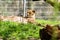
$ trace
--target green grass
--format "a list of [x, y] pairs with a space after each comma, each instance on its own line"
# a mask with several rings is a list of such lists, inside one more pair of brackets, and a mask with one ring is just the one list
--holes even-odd
[[[17, 40], [26, 39], [27, 40], [28, 37], [37, 38], [38, 40], [39, 36], [39, 29], [40, 29], [44, 28], [36, 25], [37, 24], [32, 24], [30, 23], [26, 24], [14, 22], [4, 21], [6, 22], [0, 21], [0, 37], [4, 38], [2, 39], [5, 40], [15, 40], [13, 39]], [[49, 24], [52, 25], [60, 24], [60, 21], [56, 21], [46, 20], [41, 20], [37, 19], [36, 21], [39, 23], [41, 23], [43, 25]]]
[[60, 24], [60, 21], [52, 20], [40, 20], [38, 19], [35, 21], [44, 25], [48, 24], [53, 25]]
[[0, 21], [0, 36], [5, 40], [6, 39], [7, 40], [6, 38], [8, 38], [8, 40], [11, 40], [15, 39], [18, 40], [25, 38], [25, 39], [29, 37], [38, 38], [39, 38], [39, 33], [38, 35], [39, 31], [40, 28], [34, 24], [29, 24], [31, 23], [25, 24], [21, 23], [11, 22], [7, 21], [7, 22]]

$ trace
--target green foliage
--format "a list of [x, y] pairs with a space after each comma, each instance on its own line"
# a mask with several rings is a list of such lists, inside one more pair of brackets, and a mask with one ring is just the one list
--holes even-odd
[[45, 0], [54, 7], [54, 15], [55, 19], [57, 15], [57, 17], [60, 16], [59, 14], [60, 8], [60, 3], [56, 0]]
[[53, 7], [54, 5], [54, 1], [56, 0], [46, 0], [46, 2], [50, 3]]
[[15, 40], [13, 39], [17, 40], [24, 39], [29, 38], [27, 37], [39, 38], [39, 33], [38, 35], [39, 31], [40, 28], [34, 24], [29, 24], [31, 23], [25, 24], [21, 23], [11, 22], [7, 21], [7, 22], [0, 21], [0, 35], [3, 39], [4, 40]]
[[[14, 22], [4, 21], [6, 22], [0, 21], [0, 35], [3, 39], [4, 40], [20, 40], [24, 39], [29, 40], [27, 38], [31, 37], [34, 38], [38, 39], [39, 37], [39, 29], [42, 29], [44, 27], [40, 27], [34, 24], [29, 24], [31, 23], [26, 24]], [[60, 24], [60, 22], [56, 21], [41, 20], [37, 19], [36, 21], [39, 23], [43, 24], [41, 25], [49, 24], [53, 25], [58, 24]]]

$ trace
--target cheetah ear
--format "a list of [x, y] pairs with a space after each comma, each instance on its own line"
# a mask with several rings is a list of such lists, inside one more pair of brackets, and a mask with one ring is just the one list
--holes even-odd
[[35, 13], [35, 10], [31, 11], [34, 13]]

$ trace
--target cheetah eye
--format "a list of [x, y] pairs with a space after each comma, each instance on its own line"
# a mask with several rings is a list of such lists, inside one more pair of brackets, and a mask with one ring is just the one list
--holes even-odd
[[31, 14], [31, 12], [28, 13]]

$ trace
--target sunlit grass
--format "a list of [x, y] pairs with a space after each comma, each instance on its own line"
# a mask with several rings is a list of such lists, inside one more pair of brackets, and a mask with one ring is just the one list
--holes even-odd
[[37, 19], [36, 22], [46, 25], [46, 24], [55, 25], [60, 24], [60, 21], [53, 20], [55, 21], [51, 20], [41, 20]]
[[[16, 40], [19, 40], [23, 38], [28, 38], [30, 36], [34, 38], [39, 38], [39, 30], [43, 28], [43, 27], [35, 25], [35, 24], [28, 23], [26, 24], [16, 22], [4, 21], [6, 22], [0, 21], [0, 36], [3, 38], [8, 38], [9, 40], [13, 40], [14, 37]], [[46, 20], [41, 20], [37, 19], [36, 22], [41, 23], [43, 25], [49, 24], [52, 25], [60, 24], [60, 21], [56, 21]]]

